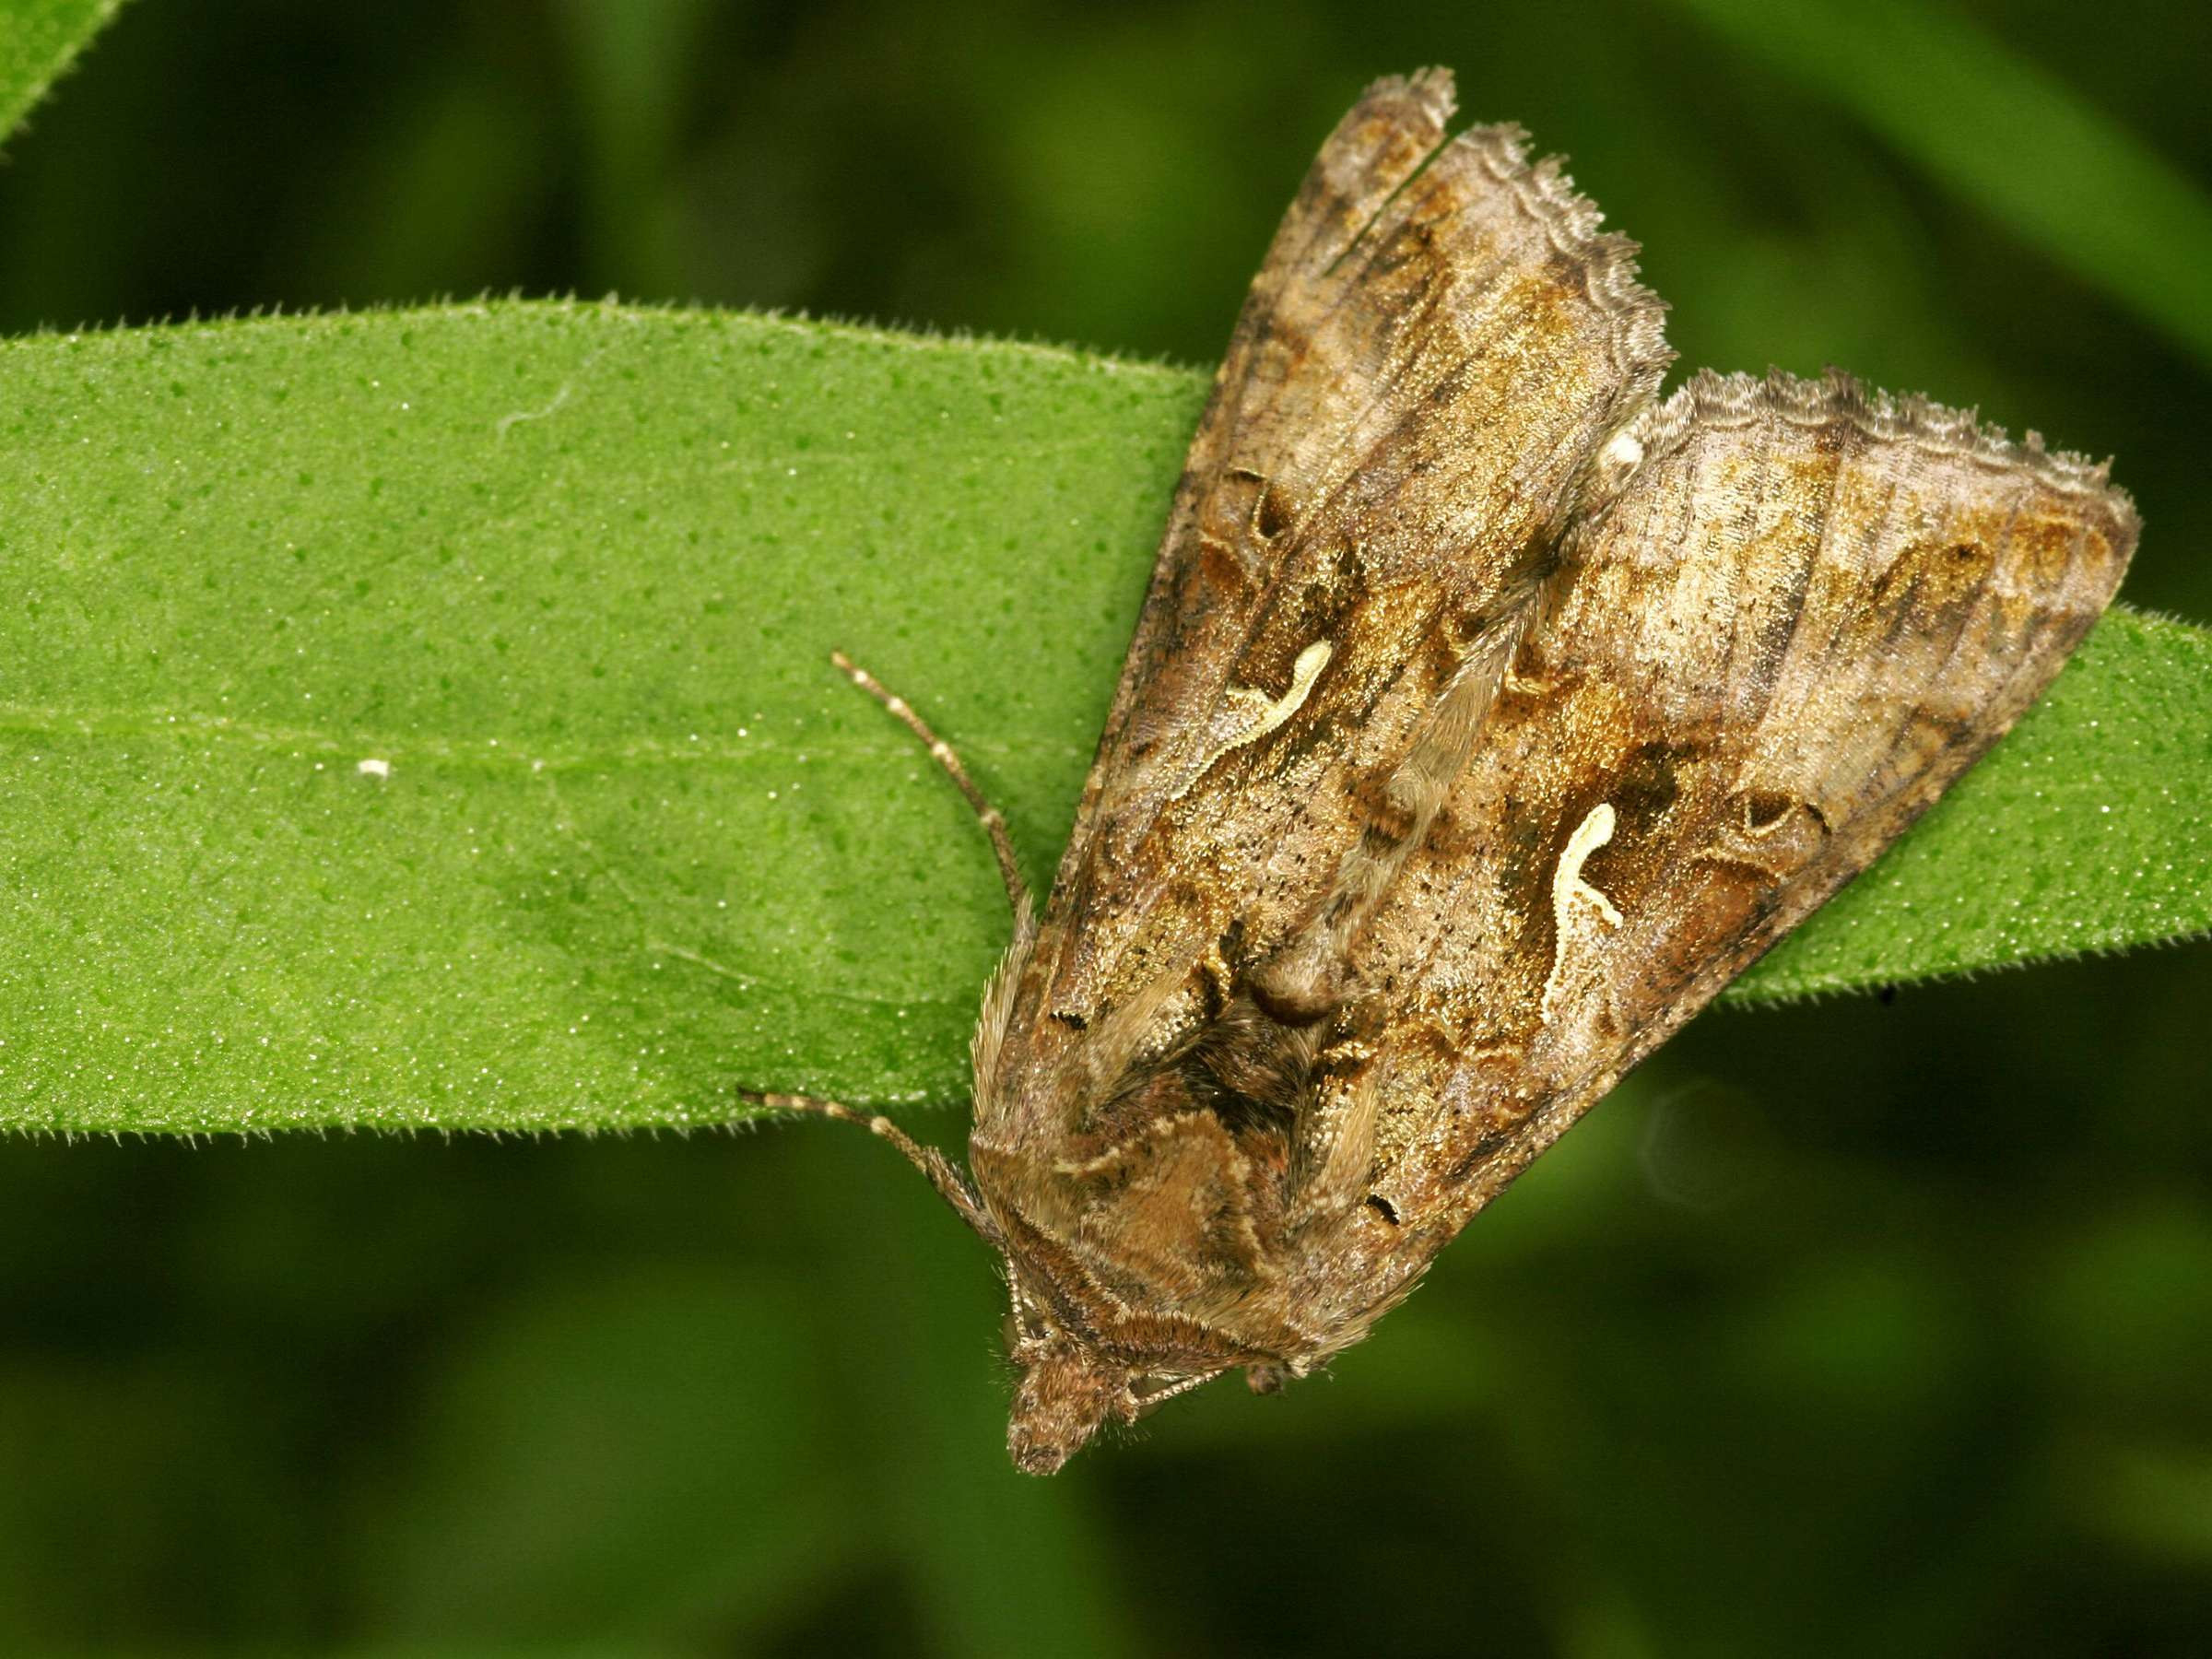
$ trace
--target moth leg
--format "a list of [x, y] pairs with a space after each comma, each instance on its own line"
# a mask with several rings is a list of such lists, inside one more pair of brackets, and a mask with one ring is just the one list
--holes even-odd
[[1204, 988], [1208, 1017], [1218, 1019], [1232, 1002], [1235, 987], [1235, 972], [1226, 959], [1221, 945], [1217, 940], [1196, 962], [1196, 971]]
[[1313, 1086], [1300, 1107], [1293, 1132], [1291, 1218], [1296, 1227], [1338, 1217], [1365, 1200], [1380, 1114], [1380, 1092], [1369, 1046], [1356, 1041], [1342, 1041], [1316, 1056]]
[[922, 1146], [884, 1115], [864, 1113], [835, 1102], [805, 1096], [741, 1090], [737, 1097], [747, 1104], [772, 1111], [808, 1112], [863, 1126], [890, 1144], [919, 1170], [968, 1226], [987, 1242], [1003, 1250], [1004, 1242], [1000, 1230], [960, 1171], [936, 1148]]
[[1244, 1368], [1249, 1390], [1257, 1395], [1279, 1393], [1288, 1382], [1301, 1380], [1312, 1373], [1316, 1362], [1311, 1359], [1295, 1359], [1279, 1361], [1250, 1364]]
[[840, 652], [831, 653], [831, 662], [861, 689], [872, 697], [919, 738], [971, 806], [991, 841], [1013, 913], [1018, 920], [1028, 912], [1029, 894], [1016, 861], [1006, 822], [968, 774], [955, 751], [902, 700]]

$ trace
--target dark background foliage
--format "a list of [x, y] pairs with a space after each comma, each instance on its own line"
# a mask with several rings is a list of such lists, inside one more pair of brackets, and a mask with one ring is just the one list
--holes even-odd
[[[981, 1253], [882, 1148], [832, 1125], [620, 1141], [9, 1145], [0, 1148], [0, 1650], [666, 1653], [2192, 1653], [2212, 1636], [2212, 953], [2199, 947], [1784, 1011], [1704, 1018], [1449, 1251], [1429, 1287], [1329, 1377], [1267, 1401], [1217, 1384], [1041, 1484], [1005, 1467], [994, 1286]], [[1367, 77], [1433, 61], [1456, 64], [1470, 114], [1520, 119], [1638, 236], [1687, 362], [1813, 371], [1830, 360], [2119, 457], [2150, 525], [2129, 592], [2138, 602], [2212, 617], [2202, 359], [2011, 234], [1986, 207], [1689, 6], [950, 5], [389, 0], [371, 7], [140, 0], [0, 167], [0, 323], [7, 331], [267, 306], [358, 305], [513, 288], [809, 310], [1211, 361], [1271, 226], [1321, 135]], [[1991, 0], [1966, 12], [2007, 54], [2202, 178], [2212, 172], [2212, 26], [2195, 6]]]

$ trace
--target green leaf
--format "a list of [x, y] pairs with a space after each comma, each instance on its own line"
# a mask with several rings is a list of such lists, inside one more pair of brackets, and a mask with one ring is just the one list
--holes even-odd
[[116, 15], [124, 0], [0, 0], [0, 141], [11, 135], [99, 31]]
[[[34, 338], [0, 346], [0, 547], [10, 580], [0, 655], [0, 1124], [26, 1130], [183, 1132], [336, 1126], [551, 1129], [725, 1123], [737, 1087], [805, 1089], [868, 1103], [961, 1099], [971, 1012], [1008, 926], [988, 853], [967, 810], [912, 740], [829, 667], [841, 647], [929, 712], [1007, 814], [1032, 880], [1050, 876], [1116, 673], [1206, 379], [1197, 373], [1003, 343], [929, 338], [768, 318], [571, 304], [487, 305]], [[1861, 986], [2193, 933], [2212, 922], [2212, 646], [2194, 629], [2123, 616], [2102, 627], [2045, 706], [1906, 843], [1745, 982], [1742, 998]]]
[[1853, 113], [1889, 141], [1899, 153], [2081, 278], [2102, 289], [2204, 359], [2212, 362], [2212, 200], [2158, 153], [2065, 86], [1948, 7], [1918, 0], [1808, 0], [1783, 6], [1759, 0], [1677, 0], [1677, 4], [1742, 50]]

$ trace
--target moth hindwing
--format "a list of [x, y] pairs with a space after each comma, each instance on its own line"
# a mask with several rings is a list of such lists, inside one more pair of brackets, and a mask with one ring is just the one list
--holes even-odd
[[983, 1004], [968, 1172], [875, 1118], [1006, 1261], [1018, 1385], [1009, 1443], [1022, 1469], [1051, 1472], [1101, 1426], [1233, 1368], [1270, 1390], [1361, 1338], [1462, 1226], [1625, 1072], [1887, 846], [2033, 701], [2112, 596], [2137, 536], [2135, 511], [2100, 467], [1982, 429], [1972, 418], [1853, 383], [1698, 375], [1662, 403], [1662, 307], [1553, 162], [1529, 165], [1511, 127], [1446, 134], [1452, 82], [1436, 71], [1374, 85], [1326, 141], [1254, 279], [1194, 441], [1068, 850], [1034, 924], [1000, 824], [947, 747], [899, 700], [851, 671], [931, 745], [991, 830], [1017, 914], [1014, 944]]

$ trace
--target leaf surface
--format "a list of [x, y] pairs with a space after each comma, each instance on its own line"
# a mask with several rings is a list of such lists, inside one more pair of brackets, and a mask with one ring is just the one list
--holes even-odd
[[29, 112], [120, 9], [123, 0], [0, 0], [0, 141], [13, 134]]
[[[918, 746], [828, 665], [841, 647], [928, 712], [1007, 815], [1032, 880], [1050, 877], [1135, 616], [1205, 377], [1055, 350], [749, 316], [574, 304], [503, 303], [31, 338], [0, 346], [0, 547], [11, 594], [0, 626], [0, 1125], [24, 1130], [202, 1132], [324, 1127], [587, 1129], [728, 1122], [738, 1087], [808, 1090], [868, 1104], [961, 1099], [968, 1028], [1007, 925], [983, 839]], [[2212, 923], [2212, 638], [2179, 624], [2116, 615], [2017, 734], [1898, 849], [1731, 993], [1738, 1002], [1859, 987], [2181, 935]]]

